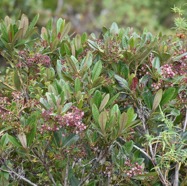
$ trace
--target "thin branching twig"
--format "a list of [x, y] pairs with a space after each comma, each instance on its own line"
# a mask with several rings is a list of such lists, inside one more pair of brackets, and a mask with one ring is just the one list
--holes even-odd
[[20, 179], [24, 181], [33, 186], [37, 186], [37, 185], [26, 178], [24, 176], [20, 175], [13, 170], [9, 167], [6, 165], [6, 168], [9, 170], [5, 170], [1, 168], [0, 169], [1, 171], [9, 173], [10, 175], [13, 174], [19, 178]]

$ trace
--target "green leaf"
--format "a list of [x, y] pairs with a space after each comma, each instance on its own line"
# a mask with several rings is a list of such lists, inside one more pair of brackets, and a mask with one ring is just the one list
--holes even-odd
[[160, 61], [159, 57], [155, 57], [152, 61], [152, 66], [156, 69], [158, 69], [156, 70], [160, 73], [159, 74], [161, 73], [160, 66]]
[[112, 24], [110, 28], [110, 33], [114, 35], [115, 35], [119, 33], [119, 29], [117, 24], [115, 22], [113, 23]]
[[19, 38], [20, 40], [23, 34], [23, 28], [22, 28], [18, 30], [15, 35], [13, 39], [12, 44], [16, 44], [15, 43]]
[[39, 18], [39, 14], [37, 14], [33, 19], [29, 25], [29, 26], [28, 30], [31, 31], [33, 29], [37, 22]]
[[60, 17], [57, 21], [56, 25], [57, 29], [57, 34], [61, 32], [61, 29], [62, 23], [65, 21], [61, 18]]
[[17, 70], [14, 70], [14, 84], [16, 89], [19, 90], [21, 89], [21, 84], [19, 76]]
[[127, 90], [131, 90], [129, 88], [128, 82], [123, 78], [117, 75], [114, 76], [115, 78], [118, 82], [121, 87]]
[[60, 60], [57, 60], [56, 70], [58, 75], [58, 77], [62, 79], [62, 64]]
[[44, 108], [49, 109], [51, 108], [50, 104], [48, 103], [46, 99], [42, 98], [40, 98], [40, 102], [43, 106]]
[[165, 103], [166, 104], [172, 99], [175, 94], [176, 90], [174, 87], [170, 87], [164, 91], [160, 104], [162, 107]]
[[97, 61], [99, 62], [95, 62], [97, 63], [95, 64], [93, 69], [92, 72], [92, 81], [94, 81], [100, 76], [102, 69], [102, 62], [101, 61]]
[[100, 91], [98, 90], [95, 91], [92, 101], [93, 99], [92, 103], [95, 104], [98, 108], [100, 105], [102, 100], [102, 96]]
[[42, 27], [41, 30], [41, 38], [44, 40], [48, 40], [48, 33], [46, 28], [44, 27]]
[[110, 115], [112, 116], [115, 115], [119, 115], [120, 111], [119, 110], [119, 106], [116, 104], [115, 104], [110, 111]]
[[92, 106], [92, 113], [93, 119], [94, 119], [96, 123], [98, 123], [99, 115], [99, 111], [96, 105], [94, 103]]
[[136, 119], [137, 115], [137, 114], [134, 113], [134, 110], [131, 106], [127, 111], [127, 116], [128, 120], [127, 118], [127, 124], [129, 124]]
[[106, 107], [107, 105], [107, 107], [112, 105], [117, 98], [119, 97], [120, 93], [118, 93], [111, 98], [110, 99], [107, 104]]
[[80, 181], [74, 176], [70, 178], [69, 181], [71, 186], [75, 186], [79, 185]]
[[132, 38], [134, 37], [130, 38], [129, 42], [129, 46], [132, 48], [134, 48], [135, 42], [134, 38]]
[[62, 40], [69, 32], [71, 28], [71, 23], [67, 23], [69, 24], [66, 24], [64, 28], [62, 33], [61, 34], [60, 40]]
[[71, 186], [79, 186], [80, 184], [80, 182], [75, 176], [72, 169], [69, 169], [69, 175], [68, 173], [69, 177], [70, 178], [68, 178]]
[[80, 91], [81, 91], [81, 82], [79, 78], [76, 78], [75, 81], [75, 91], [76, 93]]
[[144, 101], [146, 105], [149, 109], [152, 109], [153, 101], [153, 96], [150, 90], [147, 90], [143, 92], [142, 95]]
[[87, 40], [87, 36], [88, 38], [87, 33], [83, 33], [81, 37], [81, 41], [83, 45]]
[[159, 89], [156, 94], [153, 101], [153, 105], [152, 109], [153, 111], [156, 110], [156, 109], [159, 105], [162, 98], [162, 96], [163, 92], [162, 89]]
[[75, 47], [76, 50], [78, 51], [81, 47], [81, 36], [78, 34], [77, 34], [74, 39]]
[[76, 74], [78, 74], [78, 71], [79, 67], [77, 59], [73, 56], [72, 55], [70, 59], [67, 55], [66, 57], [66, 61], [68, 62], [69, 67], [70, 67], [72, 72]]
[[27, 136], [27, 141], [29, 147], [32, 143], [35, 137], [37, 129], [37, 123], [36, 122], [32, 124], [32, 128]]
[[187, 52], [184, 53], [172, 59], [175, 61], [178, 61], [183, 57], [187, 55]]
[[110, 96], [110, 94], [106, 94], [106, 95], [103, 99], [100, 105], [99, 110], [100, 111], [102, 111], [107, 104], [109, 100]]
[[63, 147], [67, 147], [70, 146], [76, 142], [79, 138], [80, 137], [76, 134], [70, 134], [69, 136], [65, 137], [63, 141], [62, 142]]
[[8, 133], [5, 133], [2, 137], [1, 135], [0, 144], [1, 148], [7, 147], [6, 146], [9, 141], [8, 137]]
[[63, 108], [62, 111], [63, 113], [67, 112], [71, 107], [72, 105], [71, 101], [70, 103], [66, 103]]
[[22, 147], [21, 145], [16, 138], [10, 135], [8, 135], [8, 138], [9, 140], [14, 146], [19, 148]]
[[134, 144], [132, 140], [129, 141], [124, 144], [124, 150], [128, 153], [126, 154], [130, 154], [133, 148], [133, 146]]
[[92, 64], [92, 56], [91, 52], [88, 52], [86, 56], [87, 57], [83, 57], [85, 58], [83, 59], [80, 66], [81, 72], [82, 73], [86, 71], [88, 70], [86, 69], [89, 69]]

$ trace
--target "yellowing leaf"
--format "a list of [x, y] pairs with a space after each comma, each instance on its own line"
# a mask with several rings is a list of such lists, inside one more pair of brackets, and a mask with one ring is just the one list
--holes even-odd
[[29, 25], [29, 21], [26, 15], [23, 14], [21, 17], [19, 28], [19, 29], [23, 28], [23, 35], [21, 36], [24, 36], [27, 30]]
[[125, 127], [126, 122], [127, 124], [128, 117], [126, 113], [125, 112], [121, 114], [119, 123], [120, 125], [119, 129], [119, 133], [121, 133]]
[[110, 96], [108, 93], [103, 99], [100, 105], [99, 110], [99, 111], [103, 110], [103, 109], [106, 105], [108, 103]]
[[159, 105], [162, 98], [163, 91], [161, 90], [163, 89], [159, 89], [156, 94], [154, 98], [152, 110], [154, 111]]
[[27, 148], [27, 142], [26, 135], [24, 133], [20, 133], [19, 135], [18, 133], [18, 139], [19, 139], [21, 143], [24, 148]]
[[107, 120], [107, 113], [108, 112], [104, 111], [100, 113], [102, 114], [99, 115], [99, 123], [102, 133], [105, 133], [105, 129]]

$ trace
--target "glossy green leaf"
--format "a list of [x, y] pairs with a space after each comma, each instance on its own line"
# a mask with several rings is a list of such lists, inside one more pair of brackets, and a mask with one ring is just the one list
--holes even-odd
[[92, 81], [94, 81], [100, 76], [102, 69], [102, 63], [103, 62], [99, 61], [97, 62], [96, 62], [92, 71]]
[[156, 69], [157, 69], [158, 72], [161, 73], [160, 65], [160, 61], [159, 57], [155, 57], [152, 61], [152, 66]]
[[166, 105], [171, 99], [172, 101], [172, 99], [175, 94], [176, 90], [174, 87], [170, 87], [164, 91], [160, 104], [162, 107], [165, 103]]
[[121, 87], [127, 90], [131, 90], [129, 88], [128, 82], [123, 78], [117, 75], [114, 76], [115, 78], [118, 82]]
[[71, 107], [72, 105], [71, 101], [70, 103], [66, 103], [63, 108], [62, 111], [63, 113], [67, 112]]
[[7, 147], [6, 146], [9, 141], [8, 134], [9, 133], [6, 133], [2, 135], [0, 140], [0, 144], [1, 148]]
[[92, 106], [92, 114], [93, 118], [97, 124], [99, 117], [99, 111], [96, 105], [94, 103]]
[[151, 92], [152, 91], [147, 90], [143, 92], [142, 95], [144, 101], [146, 105], [149, 109], [152, 109], [153, 101], [154, 98]]
[[19, 148], [22, 147], [18, 140], [14, 137], [10, 135], [8, 135], [8, 138], [9, 140], [14, 146]]
[[57, 21], [56, 25], [57, 29], [57, 33], [58, 35], [61, 31], [61, 27], [63, 24], [64, 20], [61, 18], [60, 17]]
[[93, 96], [92, 103], [94, 104], [99, 108], [100, 105], [102, 100], [102, 95], [100, 91], [98, 90], [96, 90]]
[[133, 142], [131, 139], [130, 141], [126, 142], [123, 147], [124, 147], [124, 151], [125, 150], [127, 154], [130, 154], [133, 148], [134, 143]]

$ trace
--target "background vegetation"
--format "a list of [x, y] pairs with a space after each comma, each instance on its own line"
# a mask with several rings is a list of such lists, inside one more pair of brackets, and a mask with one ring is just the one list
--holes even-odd
[[174, 17], [170, 9], [175, 6], [184, 6], [186, 2], [185, 0], [154, 0], [156, 1], [144, 0], [141, 1], [137, 0], [115, 0], [117, 1], [109, 0], [74, 0], [70, 1], [64, 0], [58, 0], [54, 1], [46, 0], [2, 0], [0, 3], [0, 7], [3, 7], [0, 12], [0, 17], [5, 17], [6, 15], [19, 17], [20, 13], [26, 13], [30, 19], [39, 12], [40, 18], [38, 24], [41, 26], [45, 25], [48, 20], [52, 17], [57, 18], [61, 17], [69, 21], [73, 24], [73, 30], [76, 32], [81, 33], [85, 31], [93, 32], [97, 32], [104, 26], [109, 27], [113, 22], [117, 22], [120, 26], [129, 27], [127, 26], [133, 27], [141, 31], [146, 28], [152, 32], [161, 31], [168, 31], [167, 29], [172, 27], [174, 25], [173, 23]]

